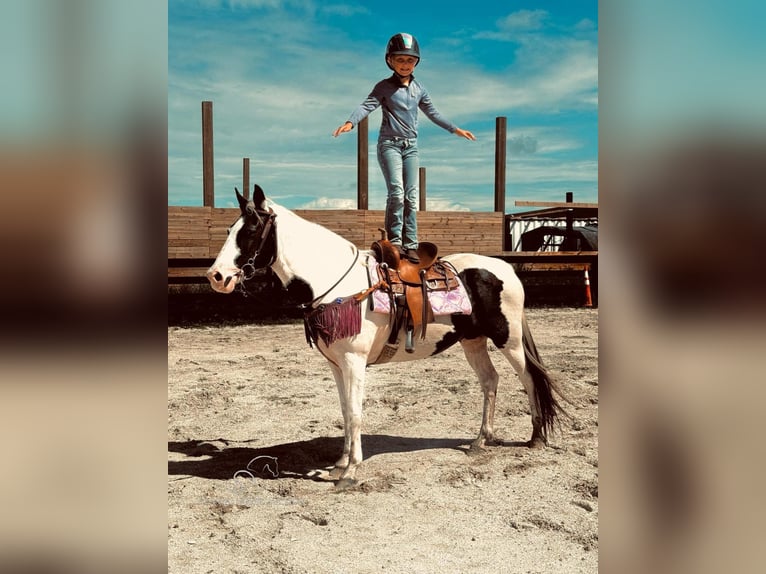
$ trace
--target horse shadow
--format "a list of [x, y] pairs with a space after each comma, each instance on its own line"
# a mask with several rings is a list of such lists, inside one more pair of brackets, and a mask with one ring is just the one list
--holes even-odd
[[[230, 442], [225, 439], [177, 441], [168, 441], [168, 451], [182, 454], [195, 459], [168, 461], [168, 474], [192, 476], [217, 480], [228, 480], [245, 470], [261, 478], [300, 478], [310, 480], [321, 480], [316, 470], [332, 467], [343, 450], [343, 437], [318, 437], [313, 439], [257, 448], [241, 446], [242, 442], [237, 442], [237, 446], [229, 446]], [[366, 460], [380, 454], [412, 452], [433, 449], [452, 449], [467, 453], [472, 439], [432, 438], [419, 438], [383, 435], [363, 435], [362, 440]], [[256, 459], [262, 462], [250, 465]], [[278, 466], [278, 473], [274, 471], [273, 466]], [[275, 464], [268, 463], [275, 460]]]

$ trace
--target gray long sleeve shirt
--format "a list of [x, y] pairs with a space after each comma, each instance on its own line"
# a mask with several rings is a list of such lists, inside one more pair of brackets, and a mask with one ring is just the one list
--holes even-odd
[[372, 91], [350, 116], [348, 120], [354, 126], [376, 109], [382, 106], [382, 121], [379, 135], [379, 139], [391, 137], [416, 138], [418, 125], [418, 109], [422, 110], [431, 121], [451, 133], [455, 132], [457, 126], [444, 117], [434, 106], [426, 89], [412, 75], [408, 86], [403, 85], [396, 76], [392, 75], [376, 84]]

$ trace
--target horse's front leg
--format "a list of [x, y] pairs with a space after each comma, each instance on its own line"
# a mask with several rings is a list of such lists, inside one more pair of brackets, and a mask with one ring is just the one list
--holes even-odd
[[329, 363], [333, 374], [337, 387], [343, 420], [344, 436], [344, 444], [342, 456], [336, 462], [329, 475], [331, 480], [338, 480], [348, 465], [350, 448], [349, 425], [347, 415], [348, 394], [342, 370], [333, 363]]
[[345, 439], [343, 455], [331, 473], [331, 478], [338, 480], [337, 486], [341, 488], [355, 484], [356, 469], [363, 459], [361, 440], [362, 410], [366, 365], [366, 358], [350, 353], [342, 356], [340, 372], [342, 382], [338, 384], [339, 392], [342, 387], [345, 391], [344, 430]]

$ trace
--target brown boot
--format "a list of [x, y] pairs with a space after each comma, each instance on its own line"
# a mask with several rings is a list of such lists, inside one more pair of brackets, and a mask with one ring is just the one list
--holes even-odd
[[407, 249], [405, 255], [408, 260], [414, 263], [419, 263], [419, 257], [417, 251], [414, 249]]

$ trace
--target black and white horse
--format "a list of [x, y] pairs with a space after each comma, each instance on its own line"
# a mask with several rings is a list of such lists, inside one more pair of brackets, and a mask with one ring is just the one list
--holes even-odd
[[[532, 422], [531, 447], [544, 446], [562, 410], [556, 396], [562, 395], [542, 364], [525, 319], [523, 288], [512, 267], [499, 259], [473, 254], [454, 254], [442, 258], [454, 266], [466, 289], [472, 308], [471, 315], [442, 315], [427, 327], [425, 340], [418, 340], [413, 349], [399, 348], [388, 361], [406, 361], [425, 358], [439, 353], [457, 342], [461, 344], [468, 362], [478, 376], [484, 396], [483, 416], [478, 438], [471, 445], [476, 448], [495, 443], [494, 426], [495, 399], [499, 376], [489, 357], [488, 341], [492, 342], [514, 367], [528, 395]], [[242, 214], [230, 228], [228, 237], [207, 275], [213, 290], [230, 294], [237, 286], [253, 276], [256, 269], [271, 268], [285, 286], [302, 292], [308, 311], [367, 291], [370, 286], [369, 266], [374, 263], [371, 252], [363, 251], [336, 233], [304, 219], [267, 199], [262, 189], [255, 185], [252, 201], [248, 201], [235, 189]], [[351, 309], [359, 314], [357, 333], [335, 339], [318, 338], [315, 345], [328, 361], [337, 385], [344, 423], [344, 450], [329, 476], [343, 484], [352, 483], [358, 466], [362, 461], [361, 426], [366, 368], [380, 357], [389, 340], [390, 322], [387, 315], [370, 309], [370, 305], [362, 304]]]

